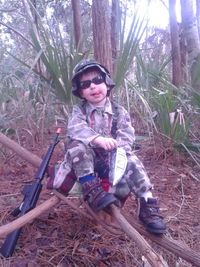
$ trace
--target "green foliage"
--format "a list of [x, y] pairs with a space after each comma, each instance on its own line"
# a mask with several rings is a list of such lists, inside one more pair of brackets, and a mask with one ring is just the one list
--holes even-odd
[[148, 102], [146, 97], [145, 95], [145, 91], [141, 87], [129, 80], [127, 80], [127, 84], [128, 86], [127, 91], [128, 89], [127, 96], [128, 94], [127, 100], [128, 98], [128, 103], [130, 103], [131, 107], [129, 107], [129, 110], [133, 109], [134, 111], [139, 117], [141, 121], [145, 126], [146, 124], [147, 131], [149, 135], [152, 135], [153, 131], [153, 129], [157, 130], [157, 127], [155, 123], [153, 118], [154, 116], [152, 109], [149, 102]]
[[137, 68], [136, 75], [137, 82], [140, 88], [143, 88], [139, 91], [141, 92], [151, 108], [153, 117], [156, 127], [159, 132], [163, 138], [163, 144], [166, 145], [170, 144], [175, 147], [181, 144], [189, 145], [191, 142], [189, 136], [191, 124], [191, 120], [193, 117], [193, 112], [188, 108], [191, 104], [191, 96], [185, 88], [176, 88], [170, 81], [170, 77], [168, 77], [168, 65], [170, 62], [171, 58], [164, 55], [157, 58], [155, 56], [153, 61], [151, 57], [145, 57], [143, 51], [139, 51], [137, 54], [137, 59], [136, 64]]
[[193, 91], [192, 96], [192, 101], [197, 108], [197, 109], [200, 114], [200, 93], [195, 91]]
[[[71, 82], [72, 71], [75, 65], [84, 55], [73, 49], [72, 41], [73, 43], [73, 37], [71, 32], [65, 33], [61, 31], [59, 22], [53, 16], [49, 21], [42, 11], [42, 18], [39, 13], [29, 1], [30, 6], [26, 6], [29, 22], [29, 34], [31, 39], [27, 41], [32, 44], [32, 50], [34, 57], [32, 60], [24, 60], [11, 52], [7, 52], [23, 66], [29, 69], [28, 73], [26, 73], [26, 79], [32, 75], [32, 72], [35, 72], [42, 81], [46, 81], [50, 87], [51, 90], [56, 96], [63, 104], [72, 104]], [[35, 22], [34, 17], [37, 17], [37, 29]], [[28, 12], [30, 7], [33, 13]]]
[[27, 72], [26, 68], [22, 68], [18, 69], [17, 65], [12, 64], [7, 70], [10, 62], [8, 61], [7, 65], [1, 64], [0, 81], [0, 131], [8, 135], [13, 134], [17, 134], [22, 129], [27, 132], [31, 135], [30, 133], [35, 134], [39, 131], [41, 136], [44, 130], [44, 129], [54, 122], [56, 111], [52, 108], [55, 101], [55, 96], [51, 92], [50, 87], [47, 83], [40, 80], [37, 75], [32, 75], [29, 83], [27, 80]]
[[161, 84], [162, 81], [167, 79], [167, 72], [166, 68], [170, 62], [172, 57], [168, 57], [164, 55], [161, 60], [157, 60], [153, 59], [144, 60], [144, 55], [140, 52], [138, 52], [136, 56], [137, 60], [136, 61], [136, 71], [135, 73], [138, 84], [140, 87], [145, 88], [149, 91], [151, 91], [153, 87], [158, 88], [162, 87]]
[[166, 89], [168, 90], [163, 91], [155, 89], [153, 94], [152, 95], [152, 104], [154, 108], [156, 113], [155, 120], [157, 127], [162, 134], [166, 136], [171, 140], [173, 144], [178, 144], [183, 143], [187, 144], [189, 142], [188, 138], [189, 128], [189, 121], [187, 115], [183, 112], [184, 108], [180, 106], [181, 104], [179, 100], [170, 88]]

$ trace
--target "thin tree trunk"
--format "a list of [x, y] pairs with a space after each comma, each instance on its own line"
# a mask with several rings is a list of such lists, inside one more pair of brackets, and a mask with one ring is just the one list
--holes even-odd
[[183, 83], [187, 83], [188, 81], [188, 75], [189, 77], [188, 73], [187, 60], [188, 62], [187, 57], [188, 59], [187, 54], [187, 47], [186, 40], [184, 32], [182, 25], [180, 25], [180, 49], [181, 63], [182, 79]]
[[178, 26], [175, 9], [176, 1], [177, 0], [169, 0], [169, 6], [170, 26], [171, 39], [172, 59], [172, 82], [175, 86], [179, 87], [182, 83], [181, 61], [180, 49], [179, 36], [179, 31]]
[[111, 44], [112, 50], [113, 68], [113, 72], [115, 69], [116, 61], [119, 48], [119, 40], [118, 23], [120, 18], [119, 17], [119, 0], [112, 0], [112, 5], [111, 22]]
[[96, 60], [107, 67], [111, 74], [112, 74], [112, 54], [111, 43], [110, 24], [110, 20], [109, 1], [107, 0], [93, 0], [92, 5], [92, 22], [93, 30], [94, 52], [94, 56]]
[[200, 39], [200, 0], [196, 0], [196, 12], [197, 24], [199, 37]]
[[191, 82], [193, 87], [199, 91], [200, 91], [200, 80], [199, 76], [200, 60], [200, 44], [198, 30], [197, 24], [197, 20], [194, 14], [193, 5], [193, 1], [191, 0], [181, 0], [181, 13], [183, 26], [187, 44], [188, 61], [191, 77]]
[[73, 19], [74, 35], [75, 42], [75, 46], [77, 49], [80, 42], [82, 34], [81, 17], [80, 4], [80, 0], [71, 0], [72, 7], [73, 13]]

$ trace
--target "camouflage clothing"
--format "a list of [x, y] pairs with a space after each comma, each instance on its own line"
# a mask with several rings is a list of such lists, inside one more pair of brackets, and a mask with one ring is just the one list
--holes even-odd
[[95, 138], [99, 136], [112, 137], [111, 133], [115, 114], [117, 111], [117, 116], [115, 134], [115, 138], [118, 142], [118, 146], [124, 148], [127, 154], [128, 162], [125, 173], [120, 182], [114, 187], [110, 187], [109, 191], [120, 198], [123, 198], [128, 195], [130, 191], [134, 192], [138, 197], [143, 193], [149, 190], [152, 186], [142, 164], [132, 150], [132, 147], [135, 140], [134, 128], [132, 127], [129, 114], [122, 106], [118, 105], [117, 110], [113, 111], [113, 105], [108, 97], [104, 108], [97, 108], [86, 102], [81, 105], [76, 105], [73, 110], [71, 118], [69, 119], [67, 132], [68, 140], [67, 149], [64, 160], [61, 164], [53, 183], [53, 188], [60, 188], [63, 182], [67, 179], [67, 175], [74, 171], [76, 177], [79, 178], [92, 173], [97, 175], [101, 178], [108, 178], [109, 172], [110, 152], [104, 150], [104, 149], [93, 146], [90, 142]]
[[[108, 137], [112, 137], [111, 133], [114, 115], [114, 111], [111, 104], [111, 103], [108, 97], [104, 108], [95, 107], [91, 104], [84, 101], [81, 105], [78, 105], [74, 107], [71, 118], [69, 120], [67, 133], [68, 137], [72, 140], [76, 140], [81, 142], [88, 146], [92, 140], [99, 136]], [[134, 129], [131, 125], [130, 117], [128, 113], [122, 106], [115, 104], [118, 114], [117, 118], [117, 122], [115, 132], [115, 138], [117, 141], [119, 147], [123, 147], [128, 154], [132, 154], [132, 147], [135, 140], [135, 133]]]

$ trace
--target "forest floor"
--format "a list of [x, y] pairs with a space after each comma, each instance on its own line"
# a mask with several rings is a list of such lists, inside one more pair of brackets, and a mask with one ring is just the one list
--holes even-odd
[[[13, 256], [7, 259], [0, 256], [0, 266], [7, 267], [50, 267], [52, 266], [63, 267], [67, 266], [72, 267], [104, 267], [108, 266], [115, 267], [146, 266], [142, 261], [142, 256], [136, 245], [124, 234], [116, 236], [107, 231], [93, 221], [85, 218], [63, 202], [62, 202], [30, 223], [24, 226], [14, 252]], [[137, 153], [140, 159], [142, 160], [154, 186], [154, 195], [159, 199], [161, 210], [167, 225], [167, 231], [166, 235], [180, 242], [188, 245], [193, 251], [200, 252], [200, 199], [199, 195], [200, 189], [200, 174], [198, 169], [186, 155], [165, 150], [159, 143], [146, 140], [141, 143], [141, 148]], [[14, 219], [9, 213], [18, 206], [22, 200], [21, 190], [27, 183], [31, 183], [34, 179], [35, 168], [15, 154], [4, 147], [0, 146], [0, 214], [1, 226]], [[33, 153], [41, 157], [45, 152], [52, 138], [52, 134], [46, 134], [45, 138], [45, 142], [29, 140], [21, 137], [20, 144]], [[162, 255], [170, 267], [192, 267], [192, 265], [148, 240], [155, 250]], [[134, 221], [136, 217], [136, 201], [133, 195], [125, 202], [124, 209], [129, 215], [133, 214]], [[47, 190], [44, 185], [39, 201], [41, 203], [52, 196], [50, 191]], [[53, 161], [56, 161], [62, 155], [59, 145], [55, 150]], [[3, 244], [4, 238], [0, 237], [0, 244]]]

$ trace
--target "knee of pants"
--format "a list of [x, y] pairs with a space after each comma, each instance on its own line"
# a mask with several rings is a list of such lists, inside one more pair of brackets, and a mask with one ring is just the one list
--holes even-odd
[[126, 179], [127, 183], [129, 186], [130, 190], [136, 194], [138, 196], [142, 195], [143, 193], [152, 189], [152, 185], [148, 176], [142, 164], [143, 163], [139, 164], [138, 162], [129, 161], [127, 166], [126, 171], [124, 178]]
[[126, 197], [129, 195], [130, 191], [130, 189], [128, 185], [126, 184], [128, 183], [120, 182], [112, 189], [114, 194], [114, 195], [120, 199], [128, 198]]
[[94, 153], [91, 148], [90, 148], [83, 143], [79, 141], [73, 141], [68, 144], [65, 159], [69, 161], [73, 164], [77, 164], [81, 163], [84, 164], [84, 162], [92, 162], [93, 164], [94, 158]]

